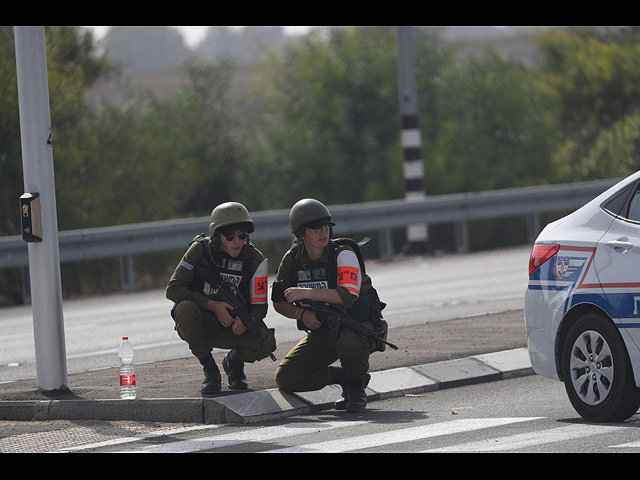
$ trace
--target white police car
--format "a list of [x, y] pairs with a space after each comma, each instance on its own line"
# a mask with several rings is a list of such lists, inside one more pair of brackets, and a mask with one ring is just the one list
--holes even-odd
[[537, 239], [532, 249], [529, 265], [529, 280], [525, 298], [525, 320], [531, 364], [537, 374], [563, 381], [571, 404], [584, 419], [596, 422], [622, 421], [634, 415], [640, 404], [640, 171], [628, 177], [571, 214], [546, 226]]

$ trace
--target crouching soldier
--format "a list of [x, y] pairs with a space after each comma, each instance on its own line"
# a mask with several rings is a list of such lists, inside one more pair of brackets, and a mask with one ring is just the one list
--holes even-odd
[[212, 212], [208, 238], [202, 235], [195, 238], [177, 266], [166, 288], [166, 297], [175, 303], [171, 313], [175, 323], [175, 329], [181, 339], [188, 343], [190, 350], [203, 366], [204, 378], [201, 388], [202, 395], [219, 393], [221, 389], [221, 375], [212, 355], [213, 348], [229, 349], [222, 362], [230, 390], [240, 390], [248, 388], [244, 368], [244, 363], [252, 363], [271, 356], [276, 347], [274, 329], [268, 329], [264, 322], [267, 311], [267, 261], [262, 254], [250, 241], [249, 234], [254, 231], [254, 224], [245, 206], [236, 202], [228, 202], [217, 206]]

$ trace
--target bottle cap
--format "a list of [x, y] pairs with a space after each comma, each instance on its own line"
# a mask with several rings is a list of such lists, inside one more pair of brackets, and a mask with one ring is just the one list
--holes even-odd
[[123, 340], [128, 340], [128, 337], [127, 336], [123, 336], [122, 339]]

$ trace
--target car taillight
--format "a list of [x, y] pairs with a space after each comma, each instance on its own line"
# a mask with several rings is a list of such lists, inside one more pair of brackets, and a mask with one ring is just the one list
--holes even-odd
[[530, 275], [550, 258], [554, 256], [558, 251], [560, 247], [559, 245], [534, 245], [530, 256], [529, 263], [529, 275]]

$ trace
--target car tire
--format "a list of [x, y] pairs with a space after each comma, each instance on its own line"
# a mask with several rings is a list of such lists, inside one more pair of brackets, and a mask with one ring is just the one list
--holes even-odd
[[562, 357], [562, 365], [565, 388], [570, 401], [574, 408], [584, 419], [594, 422], [618, 422], [626, 420], [636, 412], [640, 405], [640, 389], [636, 388], [625, 345], [617, 328], [608, 318], [596, 313], [589, 313], [579, 318], [568, 332]]

